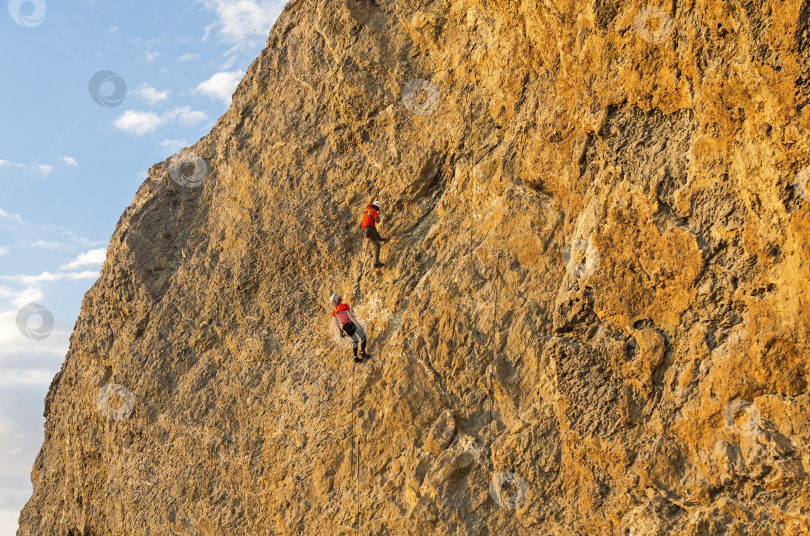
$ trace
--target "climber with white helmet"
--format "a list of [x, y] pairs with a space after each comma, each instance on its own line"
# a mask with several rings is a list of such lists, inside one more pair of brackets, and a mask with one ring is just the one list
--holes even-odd
[[[363, 361], [363, 358], [368, 358], [366, 351], [366, 336], [362, 327], [353, 314], [349, 305], [342, 303], [342, 298], [337, 294], [333, 294], [330, 298], [331, 304], [335, 307], [331, 313], [340, 334], [341, 338], [348, 336], [352, 339], [353, 343], [354, 362], [359, 363]], [[358, 343], [360, 346], [360, 356], [358, 356]]]
[[374, 248], [374, 266], [376, 269], [385, 265], [379, 261], [381, 243], [387, 242], [389, 238], [382, 238], [379, 234], [376, 228], [376, 223], [382, 220], [379, 214], [379, 202], [377, 199], [379, 191], [377, 191], [363, 211], [363, 215], [360, 228], [366, 239], [370, 241]]

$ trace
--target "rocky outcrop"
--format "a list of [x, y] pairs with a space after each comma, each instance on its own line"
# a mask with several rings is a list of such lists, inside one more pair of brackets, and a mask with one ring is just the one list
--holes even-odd
[[[68, 355], [45, 400], [46, 438], [33, 470], [34, 495], [21, 514], [20, 535], [193, 534], [450, 534], [794, 535], [810, 533], [810, 437], [807, 352], [810, 203], [808, 196], [808, 3], [804, 2], [670, 2], [658, 8], [621, 0], [522, 2], [502, 0], [425, 0], [394, 3], [369, 0], [291, 0], [235, 94], [233, 104], [209, 135], [171, 160], [155, 165], [115, 229], [100, 279], [85, 296]], [[328, 296], [341, 293], [366, 325], [373, 358], [358, 366], [330, 326]], [[375, 188], [382, 189], [383, 270], [372, 269], [369, 248], [356, 232], [360, 211]]]

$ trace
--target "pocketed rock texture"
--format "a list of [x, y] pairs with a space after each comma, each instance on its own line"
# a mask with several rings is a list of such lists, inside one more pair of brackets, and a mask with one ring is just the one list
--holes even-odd
[[[810, 403], [807, 356], [810, 205], [808, 200], [810, 40], [808, 0], [672, 1], [657, 7], [624, 0], [522, 2], [515, 0], [291, 0], [215, 128], [177, 159], [157, 164], [118, 223], [100, 278], [85, 297], [68, 354], [45, 399], [45, 441], [32, 472], [34, 495], [21, 513], [20, 535], [350, 535], [797, 535], [810, 533]], [[329, 298], [341, 293], [367, 327], [371, 359], [357, 366], [331, 324]], [[384, 269], [373, 269], [370, 246], [356, 233], [361, 210], [377, 187], [381, 189]]]

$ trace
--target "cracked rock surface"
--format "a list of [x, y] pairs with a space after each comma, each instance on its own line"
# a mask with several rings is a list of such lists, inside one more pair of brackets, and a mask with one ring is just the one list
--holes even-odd
[[[20, 535], [531, 535], [798, 535], [810, 533], [810, 399], [808, 377], [810, 165], [810, 4], [806, 1], [669, 1], [654, 9], [626, 0], [520, 2], [515, 0], [291, 0], [213, 130], [176, 159], [156, 164], [117, 224], [100, 277], [84, 298], [68, 354], [45, 399], [45, 440], [31, 473], [35, 492], [20, 515]], [[331, 325], [329, 295], [342, 294], [366, 327], [372, 359], [357, 366]], [[360, 212], [376, 187], [381, 191], [384, 270], [373, 270], [370, 248], [357, 233]]]

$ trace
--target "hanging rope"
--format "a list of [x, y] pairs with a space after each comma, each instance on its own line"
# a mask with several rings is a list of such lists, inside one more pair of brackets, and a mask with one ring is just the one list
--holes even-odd
[[[489, 408], [489, 425], [487, 445], [488, 477], [492, 479], [492, 439], [493, 417], [493, 400], [492, 377], [494, 369], [495, 353], [495, 349], [493, 344], [493, 358], [490, 364], [489, 370], [488, 386]], [[493, 313], [490, 325], [494, 327], [497, 313], [497, 303], [498, 293], [493, 290]], [[488, 534], [490, 534], [489, 527], [489, 521], [491, 506], [491, 502], [488, 496], [487, 501], [486, 525]], [[495, 272], [497, 273], [497, 263]], [[495, 338], [493, 333], [493, 343]], [[500, 258], [500, 252], [497, 257]], [[493, 284], [494, 286], [494, 277]]]
[[357, 461], [356, 484], [356, 496], [358, 500], [358, 505], [359, 503], [359, 488], [360, 466], [360, 458], [359, 443], [360, 442], [356, 443], [357, 451]]
[[[352, 425], [353, 431], [353, 438], [355, 445], [355, 449], [357, 461], [355, 490], [357, 502], [359, 506], [359, 489], [360, 467], [361, 454], [359, 448], [359, 439], [357, 436], [356, 427], [357, 411], [353, 406], [352, 410], [353, 414], [353, 421]], [[354, 370], [356, 367], [353, 362], [352, 370], [353, 368], [352, 381], [352, 397], [353, 399], [354, 383]], [[360, 341], [355, 344], [360, 344]]]
[[[492, 420], [493, 422], [492, 413], [493, 409], [492, 392], [492, 386], [491, 375], [490, 373], [489, 382], [489, 427], [487, 453], [487, 460], [489, 464], [489, 472], [488, 477], [492, 478], [491, 472], [492, 460], [491, 452], [492, 444]], [[487, 501], [487, 510], [486, 519], [487, 533], [490, 534], [489, 527], [489, 519], [491, 504], [488, 496]]]
[[[354, 372], [356, 367], [352, 366], [352, 371], [351, 390], [350, 388], [351, 396], [351, 400], [350, 411], [352, 414], [352, 443], [350, 462], [350, 472], [354, 472], [354, 460], [356, 453], [356, 443], [355, 422], [354, 399], [354, 379], [355, 375]], [[356, 483], [356, 492], [357, 490], [357, 481]]]

